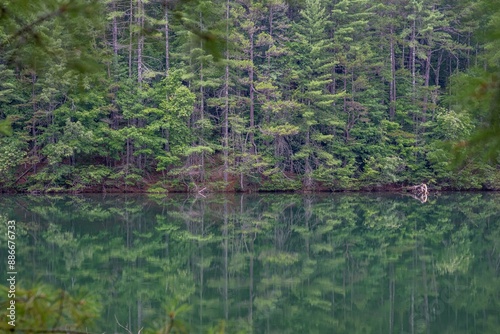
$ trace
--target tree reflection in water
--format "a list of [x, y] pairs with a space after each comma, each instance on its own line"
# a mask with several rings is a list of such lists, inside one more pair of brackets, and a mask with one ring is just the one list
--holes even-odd
[[[27, 288], [44, 283], [74, 295], [90, 294], [102, 308], [92, 330], [99, 332], [133, 332], [166, 329], [173, 313], [178, 324], [190, 332], [206, 333], [212, 331], [270, 333], [332, 333], [495, 333], [500, 326], [498, 315], [500, 252], [500, 195], [492, 193], [430, 195], [425, 205], [409, 197], [385, 194], [327, 195], [272, 194], [256, 195], [210, 195], [203, 199], [183, 195], [154, 198], [142, 196], [2, 196], [0, 220], [16, 219], [18, 228], [18, 261], [21, 287]], [[6, 249], [2, 248], [2, 258], [6, 258]]]

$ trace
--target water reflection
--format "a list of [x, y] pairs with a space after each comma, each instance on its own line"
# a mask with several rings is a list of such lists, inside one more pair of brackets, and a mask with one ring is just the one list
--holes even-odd
[[136, 333], [140, 329], [159, 329], [166, 324], [168, 310], [182, 308], [179, 318], [192, 333], [206, 333], [225, 320], [225, 332], [282, 333], [496, 333], [500, 325], [498, 314], [500, 253], [499, 195], [491, 193], [432, 195], [424, 204], [409, 197], [384, 194], [368, 195], [312, 195], [284, 194], [209, 196], [203, 198], [184, 195], [155, 198], [115, 195], [37, 197], [27, 196], [2, 196], [0, 207], [0, 220], [16, 219], [20, 228], [18, 264], [23, 273], [21, 284], [27, 286], [43, 282], [72, 291], [93, 291], [104, 308], [94, 328], [99, 332], [125, 332], [121, 325]]

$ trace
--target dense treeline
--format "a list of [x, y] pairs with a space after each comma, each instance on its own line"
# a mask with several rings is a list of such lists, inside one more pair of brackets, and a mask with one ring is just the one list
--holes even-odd
[[459, 188], [499, 188], [500, 178], [494, 144], [488, 161], [466, 154], [452, 170], [452, 161], [468, 150], [470, 136], [491, 120], [490, 106], [497, 82], [490, 74], [498, 71], [498, 42], [486, 36], [500, 16], [494, 3], [459, 0], [346, 0], [262, 1], [240, 0], [202, 0], [181, 2], [132, 0], [80, 1], [2, 1], [0, 36], [0, 118], [12, 124], [13, 135], [0, 137], [0, 188], [33, 191], [133, 191], [144, 188], [153, 191], [178, 190], [240, 190], [355, 189], [425, 182], [438, 187]]

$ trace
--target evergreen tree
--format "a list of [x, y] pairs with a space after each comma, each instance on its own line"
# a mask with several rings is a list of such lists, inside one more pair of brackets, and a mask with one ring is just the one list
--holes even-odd
[[344, 93], [333, 94], [327, 89], [331, 83], [331, 73], [336, 64], [330, 52], [332, 48], [331, 41], [327, 38], [326, 29], [328, 21], [328, 14], [319, 0], [308, 0], [305, 7], [300, 13], [302, 20], [294, 26], [296, 34], [291, 46], [293, 53], [293, 67], [295, 80], [293, 97], [300, 105], [298, 123], [302, 134], [300, 142], [294, 157], [299, 164], [297, 170], [304, 174], [304, 187], [311, 188], [313, 179], [313, 170], [321, 166], [330, 169], [338, 164], [332, 153], [323, 148], [334, 139], [333, 130], [331, 126], [335, 123], [334, 104]]
[[[201, 0], [175, 2], [160, 0], [36, 1], [0, 1], [0, 119], [2, 188], [37, 191], [102, 191], [111, 186], [126, 191], [143, 190], [160, 179], [159, 189], [272, 190], [368, 188], [422, 182], [458, 188], [497, 188], [497, 104], [498, 40], [496, 35], [498, 11], [492, 1], [406, 0], [369, 1], [357, 0], [322, 1], [242, 0], [235, 1]], [[469, 163], [458, 173], [451, 172], [452, 147]], [[468, 158], [477, 145], [483, 145], [490, 162]], [[12, 152], [21, 152], [14, 160]]]

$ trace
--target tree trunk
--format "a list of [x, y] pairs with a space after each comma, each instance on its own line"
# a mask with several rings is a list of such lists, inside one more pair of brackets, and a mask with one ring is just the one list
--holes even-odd
[[168, 2], [169, 1], [165, 0], [164, 7], [165, 27], [165, 46], [166, 44], [165, 51], [165, 76], [168, 77], [170, 64], [169, 53], [169, 29], [168, 8]]
[[[347, 92], [347, 67], [345, 64], [344, 69], [343, 88], [344, 92]], [[345, 141], [348, 142], [349, 140], [349, 135], [348, 124], [349, 120], [348, 118], [345, 129]], [[346, 113], [347, 113], [347, 98], [345, 94], [344, 93], [343, 104], [343, 112]]]
[[415, 47], [416, 39], [416, 18], [413, 19], [411, 34], [410, 49], [411, 64], [412, 86], [412, 102], [413, 106], [415, 104], [416, 96], [416, 45]]
[[168, 129], [164, 129], [163, 131], [165, 140], [165, 152], [170, 152], [169, 141], [169, 131]]
[[[200, 118], [201, 122], [199, 144], [203, 144], [204, 132], [204, 101], [205, 103], [204, 95], [205, 91], [204, 90], [204, 75], [203, 71], [204, 69], [203, 58], [201, 58], [200, 65]], [[201, 150], [200, 157], [201, 161], [200, 163], [201, 167], [200, 172], [200, 181], [203, 182], [205, 173], [204, 167], [205, 157], [205, 152]], [[200, 11], [200, 26], [202, 30], [203, 28], [202, 13]], [[200, 48], [203, 49], [202, 41], [200, 43]]]
[[[38, 146], [37, 142], [36, 121], [36, 117], [35, 117], [37, 109], [35, 95], [35, 91], [36, 75], [33, 71], [31, 74], [32, 93], [31, 91], [33, 106], [32, 104], [33, 110], [32, 125], [33, 147], [33, 156], [37, 156]], [[37, 160], [35, 160], [34, 171], [35, 174], [37, 171]]]
[[390, 92], [390, 99], [389, 116], [391, 121], [395, 118], [396, 103], [396, 77], [395, 73], [396, 71], [394, 43], [394, 28], [391, 24], [390, 31], [390, 53], [391, 69]]
[[[307, 156], [305, 161], [304, 182], [304, 188], [309, 191], [312, 186], [312, 176], [311, 178], [312, 168], [310, 162], [310, 158], [311, 157]], [[306, 135], [306, 140], [305, 147], [310, 147], [310, 129], [308, 128]]]
[[[416, 42], [417, 44], [416, 37], [416, 11], [415, 6], [413, 10], [414, 16], [412, 24], [411, 32], [410, 49], [411, 72], [412, 80], [412, 106], [414, 107], [416, 104]], [[413, 124], [415, 136], [415, 146], [418, 146], [419, 137], [418, 134], [419, 126], [418, 124], [419, 118], [417, 114], [417, 110], [413, 110]]]
[[431, 65], [432, 51], [430, 48], [427, 52], [424, 83], [424, 93], [422, 115], [422, 122], [426, 122], [426, 115], [428, 108], [429, 83], [430, 79], [430, 71]]
[[250, 91], [249, 96], [250, 94], [250, 137], [249, 135], [250, 141], [251, 146], [250, 151], [251, 155], [256, 153], [255, 147], [254, 136], [254, 78], [254, 31], [251, 27], [250, 36], [250, 67], [249, 71]]
[[139, 86], [143, 85], [142, 84], [143, 78], [143, 60], [142, 55], [144, 44], [144, 36], [143, 32], [144, 26], [144, 4], [142, 0], [138, 0], [138, 16], [139, 36], [138, 40], [137, 59], [137, 64], [138, 68], [137, 69]]
[[[432, 102], [436, 107], [440, 86], [439, 82], [440, 78], [440, 69], [442, 64], [442, 60], [444, 51], [440, 51], [437, 62], [437, 65], [435, 71], [435, 85], [436, 87], [433, 92], [432, 98]], [[435, 114], [435, 110], [436, 108], [434, 106], [432, 113], [432, 118], [434, 121]]]
[[[229, 102], [229, 81], [229, 52], [226, 46], [226, 62], [225, 66], [224, 89], [224, 96], [225, 100], [224, 115], [223, 143], [224, 163], [224, 167], [223, 176], [224, 182], [227, 187], [228, 177], [228, 171], [229, 167], [228, 162], [228, 141], [229, 137], [228, 126]], [[227, 0], [226, 5], [226, 38], [230, 37], [229, 36], [229, 0]]]
[[[270, 5], [269, 12], [269, 32], [270, 38], [272, 41], [273, 37], [273, 7], [274, 6]], [[266, 56], [267, 58], [267, 65], [266, 76], [269, 76], [270, 70], [270, 59], [271, 57], [268, 51]]]
[[133, 44], [133, 20], [134, 14], [133, 16], [134, 11], [133, 0], [130, 0], [130, 4], [129, 25], [129, 45], [128, 66], [128, 72], [129, 78], [132, 78], [132, 64]]
[[[114, 57], [115, 57], [114, 62], [118, 61], [117, 60], [118, 50], [118, 31], [116, 15], [113, 15], [112, 28], [112, 38]], [[116, 1], [113, 1], [112, 4], [112, 8], [113, 12], [116, 12]]]

